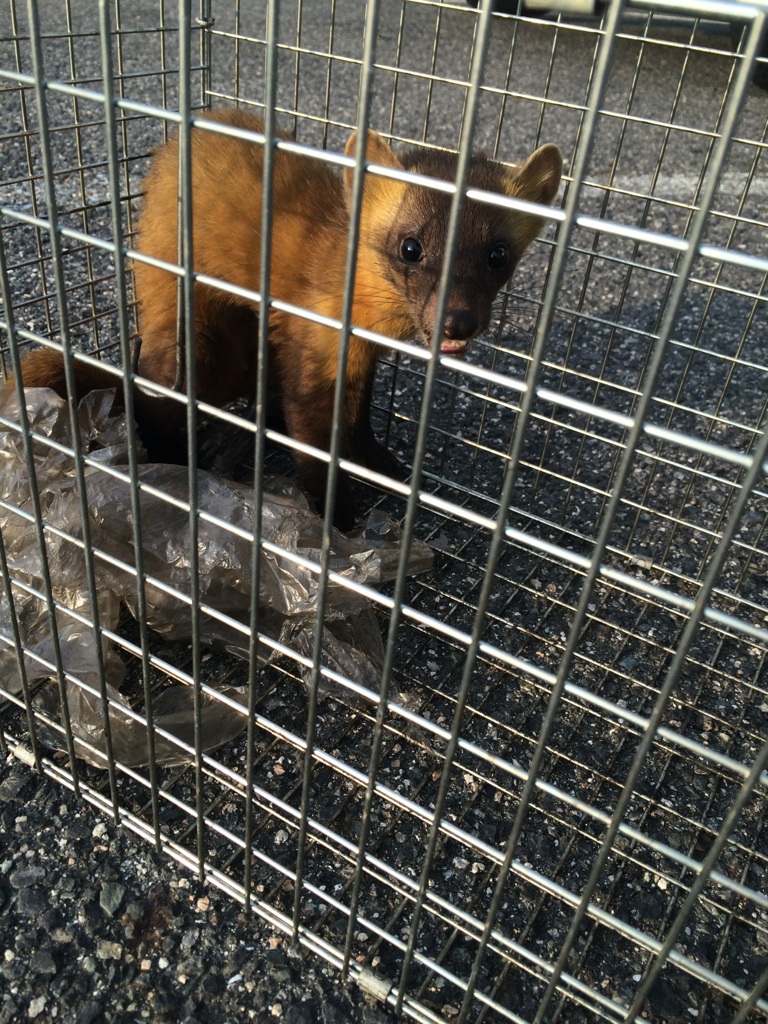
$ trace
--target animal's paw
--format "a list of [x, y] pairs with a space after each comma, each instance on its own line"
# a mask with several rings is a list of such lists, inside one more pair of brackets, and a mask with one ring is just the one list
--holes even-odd
[[402, 481], [408, 473], [394, 454], [385, 446], [372, 437], [370, 437], [360, 451], [359, 455], [365, 466], [373, 471]]

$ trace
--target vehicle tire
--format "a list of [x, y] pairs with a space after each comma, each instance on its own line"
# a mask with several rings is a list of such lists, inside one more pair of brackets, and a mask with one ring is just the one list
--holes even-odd
[[[753, 82], [759, 87], [768, 91], [768, 63], [756, 63], [753, 73]], [[731, 36], [734, 52], [738, 49], [745, 24], [746, 23], [735, 21], [731, 23]], [[768, 57], [768, 33], [765, 32], [758, 51], [759, 57]]]

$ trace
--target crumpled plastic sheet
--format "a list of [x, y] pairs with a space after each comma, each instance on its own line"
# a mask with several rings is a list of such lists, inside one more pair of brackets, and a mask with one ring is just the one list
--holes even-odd
[[[68, 712], [78, 755], [101, 767], [107, 762], [100, 668], [87, 583], [80, 504], [72, 455], [35, 440], [33, 452], [56, 615], [55, 632], [44, 592], [43, 569], [21, 432], [7, 427], [0, 429], [0, 524], [28, 681], [49, 680], [35, 695], [36, 703], [57, 721], [61, 719], [61, 702], [56, 681], [54, 635], [58, 638], [65, 684]], [[197, 474], [199, 525], [197, 546], [201, 642], [216, 648], [248, 658], [248, 624], [250, 616], [253, 490], [201, 470]], [[262, 549], [259, 586], [259, 632], [311, 659], [319, 580], [317, 572], [292, 560], [288, 552], [318, 563], [323, 524], [297, 489], [284, 484], [262, 501]], [[141, 531], [147, 626], [171, 641], [190, 641], [191, 626], [190, 587], [190, 541], [187, 467], [145, 463], [139, 466]], [[137, 614], [137, 586], [130, 482], [88, 465], [84, 472], [100, 626], [115, 631], [123, 605]], [[380, 629], [371, 604], [362, 596], [331, 580], [327, 589], [321, 664], [376, 693], [384, 654]], [[333, 534], [330, 570], [358, 584], [380, 584], [396, 575], [402, 541], [398, 525], [382, 513], [373, 512], [358, 535]], [[149, 758], [147, 727], [142, 712], [132, 713], [120, 692], [126, 669], [113, 643], [102, 634], [101, 650], [110, 705], [109, 718], [113, 757], [126, 766], [146, 764]], [[77, 409], [82, 450], [105, 465], [119, 467], [127, 479], [128, 434], [124, 415], [113, 411], [114, 391], [90, 392]], [[202, 747], [208, 753], [240, 733], [246, 725], [247, 687], [228, 686], [202, 697]], [[194, 732], [193, 691], [188, 684], [167, 685], [152, 702], [153, 724], [192, 747]], [[49, 389], [28, 389], [25, 394], [31, 431], [68, 448], [72, 444], [68, 405]], [[13, 695], [23, 690], [6, 594], [0, 593], [0, 686]], [[154, 753], [158, 763], [182, 763], [190, 757], [174, 740], [155, 733]], [[416, 539], [411, 546], [408, 572], [415, 573], [431, 568], [431, 548]], [[15, 388], [0, 389], [0, 416], [13, 423], [20, 422]], [[275, 655], [273, 646], [261, 641], [256, 655], [263, 666]], [[64, 747], [62, 732], [48, 729], [44, 738]], [[330, 687], [321, 676], [321, 691]]]

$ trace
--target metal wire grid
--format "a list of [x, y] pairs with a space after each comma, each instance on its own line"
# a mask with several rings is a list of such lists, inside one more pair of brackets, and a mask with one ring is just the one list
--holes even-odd
[[[2, 142], [16, 157], [2, 183], [2, 263], [5, 345], [59, 341], [127, 362], [133, 310], [116, 250], [130, 247], [152, 121], [160, 138], [170, 119], [160, 111], [237, 99], [293, 119], [300, 141], [339, 149], [360, 117], [397, 139], [456, 146], [463, 117], [493, 154], [511, 160], [539, 141], [557, 141], [570, 160], [563, 212], [513, 280], [493, 333], [474, 350], [471, 366], [403, 356], [384, 367], [376, 398], [381, 429], [422, 474], [407, 504], [395, 489], [377, 498], [441, 552], [435, 572], [378, 597], [389, 641], [386, 671], [415, 700], [406, 707], [375, 700], [361, 709], [334, 695], [308, 705], [290, 657], [255, 678], [240, 663], [161, 645], [142, 626], [128, 627], [119, 641], [136, 666], [136, 698], [175, 675], [195, 686], [251, 679], [253, 723], [247, 741], [195, 761], [194, 770], [111, 770], [108, 777], [33, 747], [36, 764], [417, 1019], [628, 1020], [743, 1020], [763, 1018], [768, 920], [765, 887], [766, 530], [765, 98], [748, 84], [763, 17], [759, 8], [700, 3], [670, 28], [663, 4], [622, 19], [617, 5], [598, 23], [499, 17], [417, 0], [364, 10], [337, 2], [327, 8], [282, 4], [279, 24], [259, 6], [198, 14], [192, 65], [185, 64], [184, 29], [165, 5], [101, 8], [98, 32], [74, 3], [26, 16], [14, 2], [0, 72], [12, 123]], [[10, 697], [2, 716], [6, 744], [34, 741], [34, 716], [22, 717], [22, 700]], [[712, 29], [735, 18], [747, 24], [742, 61]]]

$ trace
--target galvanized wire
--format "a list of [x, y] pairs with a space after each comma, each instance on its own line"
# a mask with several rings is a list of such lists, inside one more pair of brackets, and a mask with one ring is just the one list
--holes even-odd
[[[3, 353], [13, 371], [29, 345], [64, 345], [68, 367], [115, 356], [128, 372], [134, 309], [125, 274], [128, 259], [160, 262], [135, 250], [142, 174], [153, 145], [181, 127], [182, 179], [189, 175], [194, 109], [232, 100], [264, 114], [265, 221], [270, 221], [270, 161], [281, 148], [344, 167], [339, 153], [350, 130], [371, 125], [398, 141], [457, 147], [465, 116], [494, 156], [511, 163], [540, 141], [558, 141], [566, 155], [566, 195], [500, 301], [498, 318], [466, 363], [399, 341], [382, 368], [373, 411], [377, 429], [413, 463], [412, 481], [392, 484], [340, 457], [338, 423], [329, 452], [331, 489], [340, 469], [372, 485], [367, 498], [406, 522], [402, 548], [423, 537], [439, 552], [433, 572], [383, 588], [358, 585], [329, 570], [328, 539], [320, 557], [289, 556], [329, 582], [367, 596], [378, 615], [387, 644], [378, 694], [321, 663], [318, 623], [312, 657], [264, 635], [255, 599], [249, 627], [238, 622], [251, 663], [240, 667], [200, 648], [158, 644], [145, 626], [101, 630], [132, 666], [131, 715], [154, 735], [150, 699], [172, 679], [194, 686], [197, 728], [188, 768], [82, 768], [64, 719], [69, 763], [49, 758], [36, 733], [48, 721], [25, 678], [24, 639], [12, 610], [3, 646], [13, 653], [22, 687], [0, 706], [3, 741], [89, 801], [414, 1019], [607, 1020], [663, 1019], [658, 996], [673, 973], [688, 980], [692, 1000], [679, 1011], [700, 1022], [758, 1020], [767, 1010], [764, 973], [753, 954], [768, 942], [764, 811], [768, 650], [766, 474], [766, 258], [764, 96], [748, 83], [765, 5], [654, 3], [602, 21], [503, 15], [427, 0], [381, 6], [376, 44], [361, 7], [341, 0], [219, 7], [159, 4], [153, 16], [118, 2], [112, 26], [104, 2], [97, 31], [72, 0], [23, 13], [12, 0], [9, 35], [0, 41], [0, 88], [14, 112], [3, 142], [14, 158], [0, 176]], [[243, 433], [254, 462], [241, 472], [259, 488], [263, 472], [299, 445], [266, 419], [266, 379], [260, 374], [256, 416], [187, 403], [193, 460], [198, 414]], [[247, 289], [199, 274], [200, 285], [342, 332], [340, 376], [348, 335], [386, 342], [351, 323], [351, 275], [339, 321], [289, 304], [267, 290], [271, 233], [263, 232], [260, 280]], [[247, 740], [203, 755], [199, 709], [229, 679], [248, 684]], [[186, 246], [177, 267], [189, 330], [181, 340], [191, 356], [194, 264], [187, 203]], [[135, 537], [141, 532], [136, 464], [116, 470], [83, 453], [79, 472], [111, 474], [130, 487]], [[0, 544], [4, 606], [30, 592], [12, 575]], [[16, 514], [44, 542], [58, 527], [40, 522], [40, 503]], [[732, 20], [753, 25], [735, 56], [722, 36]], [[250, 568], [255, 596], [263, 551], [257, 515]], [[192, 471], [189, 521], [193, 561], [199, 523]], [[193, 571], [190, 618], [223, 613], [201, 605]], [[91, 553], [85, 537], [92, 594], [104, 555]], [[29, 461], [33, 442], [23, 415], [15, 429]], [[132, 566], [140, 609], [146, 576], [140, 556]], [[658, 903], [656, 918], [635, 913], [634, 896]], [[257, 670], [256, 651], [265, 643], [281, 657]], [[48, 669], [61, 688], [72, 685], [59, 658]], [[268, 351], [267, 316], [258, 332], [262, 364]], [[463, 196], [461, 174], [453, 198], [454, 231]], [[296, 130], [297, 142], [274, 137], [278, 123]], [[43, 580], [40, 597], [54, 616], [55, 599]], [[85, 630], [99, 623], [72, 610]], [[308, 709], [301, 677], [312, 679]], [[330, 679], [341, 687], [318, 701]]]

